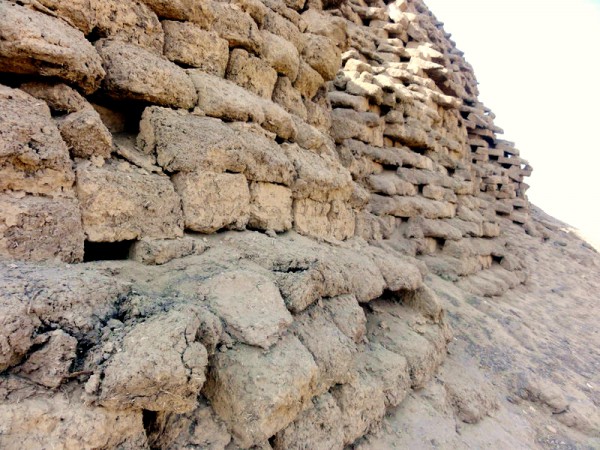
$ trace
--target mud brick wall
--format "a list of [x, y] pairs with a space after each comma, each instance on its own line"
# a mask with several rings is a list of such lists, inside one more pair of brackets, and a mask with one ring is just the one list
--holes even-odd
[[306, 4], [271, 1], [197, 2], [59, 2], [48, 0], [32, 3], [3, 1], [0, 52], [3, 151], [1, 160], [2, 254], [19, 259], [82, 261], [84, 242], [181, 238], [186, 231], [205, 233], [244, 228], [275, 232], [292, 229], [309, 236], [342, 240], [356, 236], [378, 241], [399, 233], [412, 254], [435, 253], [440, 240], [498, 236], [498, 216], [522, 223], [527, 222], [524, 176], [531, 172], [511, 143], [498, 139], [492, 115], [478, 100], [472, 69], [421, 2], [372, 3], [350, 2], [324, 11], [320, 2]]
[[475, 74], [437, 20], [420, 0], [330, 2], [319, 0], [86, 0], [0, 1], [0, 323], [0, 447], [113, 448], [342, 448], [378, 428], [385, 413], [429, 380], [443, 360], [451, 335], [440, 299], [426, 282], [432, 272], [480, 295], [495, 296], [525, 281], [528, 272], [502, 230], [529, 225], [525, 178], [532, 170], [511, 143], [501, 139], [491, 112], [478, 101]]

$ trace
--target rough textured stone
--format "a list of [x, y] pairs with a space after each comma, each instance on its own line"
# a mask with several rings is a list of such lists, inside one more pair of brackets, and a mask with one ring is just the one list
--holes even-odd
[[326, 202], [333, 200], [345, 200], [349, 198], [352, 192], [352, 179], [349, 171], [342, 166], [336, 158], [330, 155], [320, 155], [303, 149], [296, 145], [286, 145], [285, 148], [286, 153], [294, 164], [297, 174], [297, 178], [292, 187], [293, 193], [295, 198], [310, 198], [316, 201]]
[[264, 276], [247, 271], [233, 271], [223, 273], [211, 278], [201, 286], [200, 291], [209, 307], [223, 322], [225, 326], [225, 331], [238, 341], [242, 343], [267, 349], [277, 341], [281, 335], [293, 321], [292, 316], [288, 311], [278, 289], [273, 282]]
[[111, 134], [102, 121], [99, 114], [90, 106], [62, 117], [57, 122], [61, 135], [65, 142], [69, 147], [71, 153], [74, 157], [89, 158], [96, 156], [103, 158], [108, 158], [112, 151], [113, 142]]
[[372, 379], [360, 373], [357, 377], [349, 383], [337, 386], [332, 390], [332, 394], [336, 401], [342, 413], [342, 424], [344, 436], [344, 444], [347, 445], [352, 443], [364, 434], [378, 430], [379, 425], [385, 413], [385, 397], [379, 385], [372, 383]]
[[56, 330], [36, 337], [34, 344], [43, 345], [39, 350], [33, 352], [24, 363], [19, 366], [15, 372], [20, 376], [28, 379], [49, 388], [56, 388], [62, 384], [69, 374], [71, 365], [76, 356], [77, 339], [60, 330]]
[[263, 19], [261, 28], [281, 37], [290, 42], [297, 48], [299, 52], [302, 50], [303, 44], [303, 34], [293, 22], [272, 10], [268, 10]]
[[261, 50], [263, 58], [279, 73], [286, 76], [291, 80], [295, 80], [298, 74], [299, 66], [300, 61], [298, 51], [294, 45], [281, 37], [267, 31], [262, 32], [263, 40], [263, 45]]
[[423, 277], [418, 267], [415, 263], [416, 260], [410, 260], [407, 258], [402, 258], [395, 255], [388, 251], [373, 246], [369, 248], [369, 254], [378, 268], [381, 272], [387, 284], [387, 289], [393, 292], [404, 291], [413, 291], [423, 286]]
[[221, 37], [229, 42], [230, 47], [240, 47], [257, 54], [262, 45], [262, 41], [260, 33], [254, 21], [251, 16], [241, 10], [238, 5], [216, 2], [210, 4], [214, 14], [214, 20], [211, 25], [214, 31], [216, 31]]
[[298, 74], [293, 85], [305, 98], [312, 99], [315, 95], [320, 87], [324, 85], [325, 81], [321, 75], [302, 59], [300, 61]]
[[[127, 295], [130, 289], [126, 283], [111, 276], [104, 276], [94, 272], [87, 271], [80, 266], [22, 263], [14, 261], [8, 263], [0, 260], [0, 299], [3, 309], [10, 308], [15, 311], [24, 310], [26, 318], [31, 319], [34, 331], [42, 323], [52, 323], [57, 329], [61, 329], [87, 346], [97, 342], [104, 322], [117, 314], [116, 303]], [[30, 328], [24, 324], [24, 329]]]
[[58, 194], [70, 191], [74, 180], [74, 176], [69, 158], [68, 150], [51, 118], [48, 106], [43, 102], [17, 89], [13, 89], [0, 85], [0, 148], [0, 190], [13, 189], [38, 194]]
[[310, 125], [299, 117], [291, 116], [297, 129], [296, 142], [303, 148], [315, 151], [318, 153], [327, 153], [331, 154], [334, 152], [333, 147], [334, 145], [330, 137], [316, 128]]
[[33, 314], [28, 313], [26, 305], [20, 305], [16, 302], [12, 302], [5, 298], [0, 305], [0, 313], [3, 318], [3, 326], [0, 332], [0, 373], [4, 372], [8, 368], [20, 363], [34, 343], [34, 333], [36, 329], [41, 323], [39, 319]]
[[343, 240], [353, 237], [355, 233], [356, 222], [354, 210], [347, 204], [340, 200], [334, 200], [331, 204], [331, 208], [329, 212], [328, 217], [330, 224], [330, 234], [334, 239]]
[[163, 37], [163, 31], [157, 17], [151, 9], [141, 2], [128, 0], [42, 0], [39, 3], [56, 13], [60, 17], [79, 29], [87, 36], [93, 33], [102, 38], [110, 37], [144, 47], [156, 53], [162, 53]]
[[417, 188], [412, 184], [398, 177], [395, 173], [383, 172], [383, 173], [371, 175], [368, 178], [368, 183], [373, 192], [385, 194], [391, 196], [395, 195], [408, 196], [413, 196], [417, 194]]
[[182, 200], [185, 229], [206, 233], [210, 233], [225, 227], [240, 229], [245, 227], [249, 217], [248, 212], [250, 196], [246, 179], [243, 174], [217, 174], [209, 172], [199, 172], [185, 173], [181, 172], [173, 177], [173, 183]]
[[273, 101], [281, 106], [290, 113], [294, 114], [303, 119], [306, 120], [307, 116], [307, 112], [301, 96], [300, 92], [295, 89], [294, 88], [289, 78], [282, 76], [284, 77], [279, 77], [275, 86], [273, 94]]
[[0, 71], [21, 74], [35, 74], [47, 77], [57, 77], [77, 85], [88, 94], [96, 90], [105, 74], [100, 57], [81, 32], [70, 27], [61, 20], [3, 0], [0, 4], [0, 16], [4, 18], [0, 24]]
[[411, 383], [408, 365], [406, 358], [390, 351], [378, 344], [371, 344], [368, 349], [360, 354], [358, 364], [359, 370], [372, 379], [374, 383], [379, 385], [385, 397], [385, 406], [389, 408], [397, 406], [402, 402], [409, 392]]
[[162, 22], [165, 34], [164, 55], [170, 60], [176, 63], [201, 69], [203, 71], [220, 77], [224, 77], [229, 57], [229, 47], [227, 41], [219, 37], [217, 33], [209, 31], [205, 31], [196, 25], [187, 22], [167, 21]]
[[142, 2], [149, 6], [160, 18], [171, 19], [183, 21], [191, 21], [198, 24], [204, 28], [208, 27], [213, 19], [213, 11], [208, 2], [201, 2], [194, 0], [142, 0]]
[[441, 301], [433, 290], [425, 285], [417, 289], [406, 293], [402, 298], [403, 303], [421, 312], [421, 314], [436, 323], [440, 323], [443, 316], [443, 309]]
[[77, 203], [70, 199], [23, 196], [0, 194], [0, 255], [9, 258], [35, 261], [50, 260], [69, 262], [80, 262], [83, 258], [83, 246], [84, 236], [81, 224], [81, 216]]
[[157, 16], [143, 2], [116, 0], [90, 0], [95, 17], [94, 30], [102, 37], [113, 38], [146, 48], [154, 53], [161, 54], [164, 42], [163, 30]]
[[330, 203], [318, 202], [308, 198], [304, 199], [299, 199], [295, 200], [293, 205], [294, 227], [297, 232], [304, 235], [316, 237], [326, 237], [330, 236], [330, 224], [328, 218], [328, 214], [331, 208]]
[[147, 101], [161, 105], [177, 107], [189, 109], [193, 107], [197, 100], [197, 94], [191, 81], [183, 70], [171, 62], [140, 47], [114, 40], [102, 40], [96, 43], [96, 48], [102, 57], [103, 65], [106, 70], [106, 76], [103, 82], [103, 87], [112, 97]]
[[157, 411], [189, 412], [195, 408], [198, 394], [205, 380], [204, 372], [208, 362], [206, 348], [195, 339], [201, 322], [192, 310], [180, 311], [176, 310], [154, 317], [134, 327], [124, 336], [121, 349], [111, 356], [103, 368], [104, 377], [101, 384], [99, 397], [101, 404], [109, 407], [121, 409], [132, 407]]
[[431, 377], [442, 361], [446, 350], [446, 336], [443, 329], [436, 325], [425, 325], [419, 326], [406, 319], [410, 317], [406, 308], [396, 303], [382, 300], [371, 302], [375, 312], [368, 317], [367, 329], [370, 342], [380, 344], [388, 350], [405, 357], [408, 363], [412, 388], [422, 387]]
[[166, 448], [170, 449], [199, 447], [214, 450], [223, 450], [231, 442], [231, 437], [226, 428], [225, 424], [221, 421], [203, 398], [198, 406], [193, 412], [184, 414], [166, 413], [159, 413], [156, 422], [157, 426], [149, 435], [149, 443], [152, 448]]
[[382, 120], [376, 115], [368, 112], [361, 113], [351, 109], [337, 108], [332, 111], [332, 136], [338, 144], [348, 139], [357, 139], [375, 146], [383, 146]]
[[318, 368], [309, 352], [294, 336], [289, 335], [284, 337], [266, 353], [258, 348], [241, 345], [215, 355], [205, 390], [207, 396], [218, 415], [231, 427], [234, 438], [241, 447], [248, 447], [262, 442], [292, 422], [296, 416], [308, 403], [314, 394], [313, 386], [318, 372]]
[[261, 125], [266, 129], [274, 133], [282, 139], [294, 142], [296, 139], [298, 131], [291, 115], [278, 105], [269, 101], [265, 101], [264, 106], [265, 120]]
[[307, 33], [304, 37], [304, 45], [302, 53], [302, 58], [327, 81], [332, 80], [335, 76], [341, 65], [341, 53], [335, 46], [331, 40], [323, 36]]
[[270, 182], [289, 185], [295, 172], [292, 164], [276, 143], [263, 135], [254, 132], [231, 128], [216, 119], [178, 113], [168, 109], [152, 107], [146, 110], [142, 119], [138, 144], [147, 153], [156, 153], [158, 164], [169, 172], [184, 171], [209, 170], [215, 172], [242, 172], [249, 180]]
[[[530, 218], [523, 180], [532, 170], [512, 144], [499, 138], [493, 115], [477, 98], [477, 85], [471, 68], [421, 0], [337, 3], [332, 0], [25, 0], [0, 0], [11, 22], [0, 24], [0, 70], [3, 82], [20, 89], [0, 88], [0, 173], [0, 448], [208, 448], [215, 449], [449, 447], [482, 447], [508, 429], [511, 439], [495, 441], [493, 447], [518, 448], [539, 445], [542, 414], [550, 409], [560, 423], [560, 438], [597, 436], [591, 390], [578, 391], [564, 376], [565, 395], [532, 381], [509, 399], [541, 403], [541, 408], [513, 408], [481, 424], [494, 433], [479, 433], [459, 422], [477, 423], [495, 407], [483, 380], [470, 374], [464, 351], [476, 352], [489, 377], [507, 372], [527, 354], [545, 355], [535, 336], [555, 335], [521, 325], [541, 311], [529, 293], [544, 282], [518, 290], [526, 302], [485, 302], [480, 298], [499, 295], [527, 280], [527, 263], [544, 263], [545, 253], [578, 256], [577, 287], [592, 292], [594, 259], [561, 226]], [[561, 345], [556, 350], [567, 371], [576, 361], [578, 377], [595, 373], [587, 358], [560, 357]], [[468, 330], [447, 353], [450, 329], [466, 320]], [[543, 295], [551, 302], [564, 294], [558, 284]], [[579, 341], [568, 339], [572, 355], [584, 354]], [[509, 356], [492, 341], [497, 336], [515, 352]], [[594, 325], [582, 314], [575, 325], [585, 331]], [[529, 445], [511, 445], [521, 429]], [[104, 63], [108, 76], [93, 68], [94, 59]], [[514, 423], [522, 409], [534, 420]], [[44, 264], [20, 262], [16, 259], [47, 260]], [[531, 239], [514, 222], [524, 222]], [[204, 235], [183, 234], [186, 227]], [[72, 166], [79, 168], [76, 188]]]
[[346, 21], [338, 17], [332, 16], [325, 13], [314, 8], [310, 8], [302, 13], [302, 19], [306, 22], [307, 26], [306, 32], [324, 36], [329, 38], [333, 42], [341, 49], [345, 50], [347, 48], [348, 30], [348, 26]]
[[247, 90], [263, 98], [270, 99], [277, 79], [277, 72], [267, 63], [261, 59], [251, 55], [243, 49], [234, 49], [230, 55], [227, 67], [227, 78]]
[[250, 121], [262, 124], [265, 120], [265, 100], [239, 86], [231, 81], [219, 78], [210, 74], [197, 70], [189, 70], [188, 72], [196, 88], [198, 95], [198, 103], [194, 113], [202, 114], [227, 120]]
[[158, 239], [144, 238], [134, 243], [130, 251], [129, 257], [134, 260], [149, 265], [161, 265], [175, 259], [195, 254], [200, 254], [207, 248], [198, 240], [188, 237], [177, 239]]
[[352, 108], [359, 112], [364, 112], [368, 110], [369, 103], [367, 99], [363, 97], [356, 95], [352, 95], [345, 92], [334, 91], [328, 93], [328, 97], [331, 102], [333, 108], [339, 107]]
[[80, 399], [58, 392], [52, 397], [42, 396], [9, 403], [3, 403], [0, 407], [0, 413], [3, 418], [3, 432], [0, 436], [0, 446], [6, 449], [15, 450], [23, 448], [38, 448], [46, 445], [58, 448], [78, 447], [97, 448], [142, 448], [146, 443], [146, 436], [140, 410], [116, 411], [84, 404]]
[[356, 343], [361, 343], [366, 333], [366, 317], [364, 312], [354, 295], [341, 295], [326, 300], [323, 304], [323, 306], [339, 329], [348, 337]]
[[311, 353], [319, 369], [319, 374], [317, 379], [316, 388], [319, 393], [327, 391], [331, 386], [347, 382], [352, 379], [352, 369], [354, 357], [357, 349], [353, 341], [340, 331], [324, 309], [317, 305], [295, 317], [293, 332], [307, 348]]
[[292, 226], [292, 194], [290, 189], [279, 185], [267, 183], [256, 182], [250, 184], [249, 226], [254, 228], [279, 232], [289, 230]]
[[398, 217], [416, 217], [421, 216], [430, 219], [451, 218], [455, 216], [456, 207], [450, 203], [434, 201], [429, 201], [420, 197], [402, 197], [398, 196], [390, 197], [385, 197], [373, 194], [369, 207], [372, 212], [377, 215], [392, 215]]
[[48, 105], [53, 113], [58, 114], [69, 114], [85, 108], [90, 104], [76, 90], [63, 83], [26, 82], [18, 87], [34, 97], [41, 100], [45, 101]]
[[107, 164], [102, 167], [96, 167], [88, 163], [83, 163], [77, 166], [77, 194], [81, 204], [83, 228], [88, 240], [97, 242], [130, 240], [144, 237], [165, 238], [181, 237], [183, 224], [180, 199], [167, 177], [150, 174], [125, 162], [113, 164]]
[[332, 238], [340, 240], [346, 239], [354, 235], [355, 225], [355, 219], [354, 214], [351, 209], [343, 206], [340, 202], [336, 201], [329, 203], [318, 202], [311, 199], [299, 199], [294, 202], [293, 214], [294, 216], [294, 227], [300, 234], [320, 238]]
[[306, 448], [317, 449], [321, 449], [342, 450], [344, 436], [342, 428], [342, 414], [334, 398], [328, 392], [313, 399], [312, 405], [300, 414], [294, 422], [276, 435], [274, 446], [274, 450], [298, 450]]

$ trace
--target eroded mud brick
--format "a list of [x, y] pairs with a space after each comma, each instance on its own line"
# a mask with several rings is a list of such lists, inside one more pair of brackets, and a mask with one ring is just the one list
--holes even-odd
[[79, 262], [83, 259], [83, 248], [84, 236], [81, 224], [81, 216], [77, 202], [72, 199], [64, 198], [52, 198], [23, 195], [0, 194], [0, 253], [3, 257], [23, 260], [38, 261], [48, 260], [52, 261]]
[[209, 307], [224, 323], [226, 332], [239, 342], [267, 349], [273, 345], [293, 322], [292, 316], [288, 311], [277, 287], [270, 279], [262, 275], [248, 271], [240, 270], [225, 272], [211, 278], [198, 289]]
[[292, 227], [292, 193], [290, 189], [280, 185], [268, 183], [255, 182], [250, 184], [250, 193], [249, 220], [248, 224], [250, 227], [265, 230], [272, 230], [277, 232], [286, 231]]
[[186, 229], [206, 233], [210, 233], [225, 227], [237, 229], [243, 229], [249, 220], [249, 209], [250, 195], [246, 178], [241, 174], [218, 174], [207, 172], [198, 172], [186, 173], [182, 172], [173, 176], [173, 183], [182, 200], [183, 214]]
[[164, 53], [167, 58], [175, 63], [198, 68], [205, 72], [221, 77], [224, 77], [229, 57], [229, 46], [227, 41], [219, 37], [217, 33], [213, 31], [207, 31], [192, 23], [187, 22], [169, 21], [161, 22], [165, 32], [165, 38]]
[[181, 210], [181, 201], [168, 177], [149, 173], [125, 162], [108, 163], [100, 168], [85, 162], [77, 165], [77, 193], [81, 206], [82, 223], [88, 241], [107, 242], [139, 239], [143, 237], [164, 238], [174, 238], [183, 236], [183, 218]]
[[0, 144], [0, 190], [19, 190], [35, 194], [70, 194], [74, 178], [67, 147], [50, 115], [50, 110], [44, 101], [39, 100], [20, 90], [0, 85], [0, 133], [2, 137]]
[[48, 77], [56, 77], [75, 84], [89, 94], [96, 90], [105, 74], [100, 57], [91, 44], [85, 38], [82, 32], [71, 27], [61, 20], [4, 0], [0, 4], [0, 14], [3, 18], [0, 24], [0, 71], [21, 74], [33, 74]]
[[261, 349], [244, 345], [236, 345], [232, 349], [217, 353], [214, 357], [205, 391], [215, 411], [231, 427], [234, 438], [240, 446], [249, 447], [264, 441], [293, 421], [297, 415], [308, 403], [314, 394], [314, 385], [319, 370], [310, 353], [294, 335], [286, 335], [266, 353]]
[[111, 96], [118, 99], [125, 99], [142, 100], [161, 105], [190, 109], [196, 104], [197, 94], [192, 82], [183, 69], [168, 60], [141, 47], [116, 40], [101, 40], [96, 43], [96, 47], [103, 60], [103, 65], [106, 70], [106, 76], [103, 82], [103, 88]]
[[265, 99], [271, 99], [277, 78], [277, 72], [266, 61], [249, 54], [248, 52], [242, 49], [234, 49], [230, 55], [227, 70], [227, 78], [247, 90]]

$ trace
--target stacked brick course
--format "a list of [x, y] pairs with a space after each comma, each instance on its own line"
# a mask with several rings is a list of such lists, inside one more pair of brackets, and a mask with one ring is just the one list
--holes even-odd
[[[2, 448], [46, 441], [59, 448], [75, 441], [96, 448], [178, 448], [189, 446], [238, 448], [342, 448], [377, 428], [386, 412], [428, 381], [442, 361], [451, 335], [440, 300], [425, 282], [432, 271], [477, 294], [496, 295], [526, 280], [526, 271], [502, 234], [505, 227], [528, 223], [525, 177], [532, 171], [511, 143], [499, 139], [492, 115], [478, 100], [474, 72], [421, 0], [325, 2], [318, 0], [177, 0], [0, 1], [0, 283], [0, 323], [0, 379], [9, 387], [0, 407]], [[92, 259], [92, 248], [109, 260], [118, 247], [129, 261], [66, 265]], [[20, 393], [32, 381], [37, 387], [22, 404]], [[42, 421], [47, 434], [21, 426]], [[56, 395], [51, 389], [64, 385], [70, 388]]]

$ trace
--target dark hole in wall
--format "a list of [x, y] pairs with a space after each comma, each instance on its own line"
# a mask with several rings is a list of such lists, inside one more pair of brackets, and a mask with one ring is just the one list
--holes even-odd
[[446, 239], [437, 237], [435, 238], [434, 238], [436, 242], [436, 246], [438, 250], [442, 250], [443, 249], [445, 245]]
[[503, 257], [501, 256], [492, 255], [492, 260], [494, 263], [501, 264]]
[[146, 430], [150, 427], [151, 427], [155, 424], [157, 416], [157, 411], [143, 410], [142, 413], [143, 425]]
[[128, 241], [110, 242], [95, 242], [85, 241], [84, 246], [84, 262], [111, 260], [124, 260], [128, 259], [131, 248], [135, 240], [126, 240]]
[[323, 9], [327, 10], [330, 9], [335, 9], [340, 7], [345, 3], [347, 3], [347, 0], [325, 0], [321, 3], [323, 4]]
[[156, 444], [156, 439], [160, 431], [160, 425], [158, 422], [158, 413], [155, 411], [146, 410], [142, 410], [142, 419], [143, 425], [148, 441], [149, 448], [153, 450], [159, 449]]
[[86, 35], [86, 39], [91, 42], [93, 43], [104, 37], [107, 37], [102, 33], [101, 33], [98, 27], [94, 27], [91, 31], [91, 32]]
[[389, 113], [392, 109], [393, 108], [387, 105], [381, 105], [380, 108], [380, 115], [383, 116]]
[[96, 109], [107, 126], [112, 133], [121, 133], [123, 132], [137, 135], [139, 131], [139, 124], [144, 110], [149, 104], [143, 101], [125, 100], [115, 100], [106, 96], [101, 92], [97, 92], [88, 98], [88, 101], [100, 107]]

